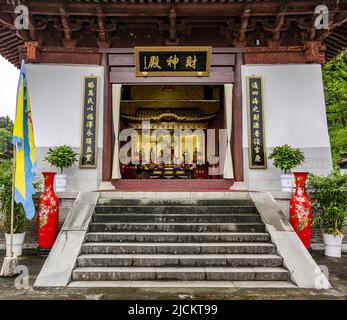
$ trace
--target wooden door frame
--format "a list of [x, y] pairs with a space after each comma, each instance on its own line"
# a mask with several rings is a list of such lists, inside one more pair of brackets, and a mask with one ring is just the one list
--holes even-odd
[[[229, 83], [233, 83], [234, 87], [233, 92], [232, 132], [232, 153], [234, 173], [234, 181], [244, 181], [243, 149], [242, 136], [242, 86], [241, 67], [244, 63], [244, 50], [240, 48], [213, 48], [213, 54], [219, 54], [224, 57], [229, 54], [235, 57], [233, 66], [233, 77], [234, 81], [214, 82], [208, 82], [208, 78], [204, 79], [205, 81], [200, 82], [201, 85], [208, 85]], [[123, 84], [124, 80], [116, 81], [115, 72], [112, 68], [110, 61], [115, 54], [120, 58], [124, 55], [128, 55], [133, 53], [133, 48], [112, 48], [108, 49], [100, 49], [101, 57], [101, 63], [104, 68], [104, 97], [103, 130], [103, 145], [102, 168], [102, 181], [111, 181], [112, 177], [112, 166], [113, 158], [114, 136], [112, 118], [112, 84], [117, 83]], [[160, 84], [157, 82], [152, 82], [149, 78], [147, 83], [135, 80], [125, 84], [140, 85], [151, 85]], [[181, 83], [176, 84], [190, 84], [181, 79]], [[171, 78], [166, 78], [167, 82], [170, 83]], [[165, 82], [165, 79], [160, 80]]]

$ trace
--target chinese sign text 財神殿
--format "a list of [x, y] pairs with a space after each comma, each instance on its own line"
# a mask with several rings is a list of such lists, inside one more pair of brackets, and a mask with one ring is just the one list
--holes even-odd
[[136, 75], [139, 76], [209, 76], [210, 71], [211, 51], [211, 47], [135, 47], [135, 55]]

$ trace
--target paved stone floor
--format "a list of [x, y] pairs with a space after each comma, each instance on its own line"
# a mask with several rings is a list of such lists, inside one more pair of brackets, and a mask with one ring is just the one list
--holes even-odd
[[[0, 278], [0, 300], [17, 299], [23, 300], [34, 299], [68, 299], [72, 300], [81, 299], [99, 299], [103, 300], [116, 299], [152, 299], [156, 300], [163, 299], [224, 299], [240, 299], [244, 300], [253, 299], [332, 299], [347, 300], [347, 254], [345, 253], [341, 259], [325, 257], [323, 252], [313, 252], [313, 256], [319, 265], [326, 265], [329, 271], [329, 279], [335, 289], [329, 290], [289, 289], [266, 289], [262, 288], [256, 289], [250, 289], [246, 288], [238, 289], [234, 288], [222, 289], [200, 289], [184, 288], [180, 289], [176, 288], [172, 289], [168, 288], [125, 288], [85, 289], [41, 289], [39, 290], [33, 289], [33, 284], [45, 260], [46, 257], [38, 256], [35, 251], [26, 250], [20, 259], [18, 264], [27, 266], [30, 275], [29, 282], [29, 288], [19, 290], [15, 288], [15, 277], [11, 278]], [[4, 252], [0, 251], [0, 258], [2, 263]]]

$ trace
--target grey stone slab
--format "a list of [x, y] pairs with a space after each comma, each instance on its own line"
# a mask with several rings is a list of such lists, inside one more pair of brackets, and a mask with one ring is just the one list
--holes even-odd
[[283, 257], [285, 266], [290, 272], [292, 281], [300, 287], [303, 288], [330, 289], [331, 287], [330, 283], [305, 247], [304, 246], [298, 237], [295, 232], [290, 232], [272, 231], [270, 233], [279, 253]]
[[[123, 192], [121, 192], [114, 190], [116, 191], [106, 191], [108, 192], [102, 191], [100, 193], [100, 199], [108, 198], [115, 199], [123, 199]], [[114, 188], [113, 185], [112, 188]]]
[[263, 221], [267, 226], [269, 231], [273, 230], [278, 231], [294, 231], [288, 220], [283, 213], [281, 209], [276, 202], [272, 196], [267, 192], [251, 192], [250, 194], [254, 203], [258, 210], [261, 216]]
[[235, 288], [284, 288], [282, 289], [289, 288], [297, 288], [297, 286], [291, 282], [287, 281], [233, 281], [232, 284], [233, 284]]
[[74, 203], [72, 208], [62, 228], [62, 231], [87, 231], [88, 227], [90, 221], [99, 196], [99, 192], [80, 192]]
[[289, 271], [291, 279], [295, 284], [301, 288], [330, 289], [331, 286], [328, 280], [302, 243], [279, 206], [269, 192], [264, 193], [256, 192], [258, 193], [252, 192], [250, 194], [265, 224], [266, 229], [270, 234], [272, 240], [276, 246], [278, 252], [283, 259], [284, 265]]
[[225, 280], [230, 281], [253, 281], [257, 280], [268, 281], [285, 281], [289, 280], [288, 275], [288, 271], [283, 268], [275, 267], [238, 267], [228, 267], [224, 268], [210, 267], [205, 268], [207, 280], [221, 281]]
[[99, 193], [95, 192], [81, 192], [78, 196], [61, 231], [58, 236], [56, 241], [34, 285], [36, 287], [65, 287], [69, 283], [73, 269], [76, 263], [76, 260], [85, 237], [88, 226], [90, 220], [99, 196]]
[[291, 192], [275, 191], [271, 191], [272, 196], [277, 200], [290, 200], [290, 199], [292, 195], [292, 193]]
[[69, 284], [69, 287], [74, 288], [142, 288], [298, 288], [290, 282], [280, 281], [74, 281]]
[[81, 280], [94, 281], [122, 280], [154, 280], [156, 273], [156, 268], [154, 267], [99, 267], [85, 267], [81, 268], [76, 268], [73, 272], [72, 276], [72, 280], [81, 281]]
[[64, 192], [56, 192], [56, 194], [58, 198], [69, 199], [76, 199], [77, 195], [78, 197], [79, 192], [75, 191], [68, 191]]
[[183, 267], [177, 268], [164, 267], [162, 268], [157, 268], [156, 273], [156, 279], [161, 280], [195, 280], [193, 281], [201, 280], [205, 280], [205, 273], [204, 268], [198, 267], [193, 267], [187, 268]]
[[70, 281], [72, 272], [81, 246], [84, 240], [85, 232], [83, 231], [61, 231], [48, 257], [35, 282], [34, 287], [66, 287]]
[[224, 196], [224, 192], [191, 192], [190, 195], [191, 193], [190, 197], [194, 199], [222, 199]]

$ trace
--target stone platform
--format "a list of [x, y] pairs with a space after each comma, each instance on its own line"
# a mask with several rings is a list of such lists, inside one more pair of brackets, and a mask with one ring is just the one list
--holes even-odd
[[138, 281], [164, 281], [169, 285], [170, 281], [187, 281], [196, 286], [198, 281], [222, 281], [218, 286], [234, 286], [241, 281], [252, 283], [252, 286], [264, 286], [264, 281], [268, 281], [268, 286], [272, 288], [271, 282], [282, 281], [290, 287], [294, 285], [305, 288], [330, 288], [329, 283], [303, 246], [273, 198], [268, 193], [226, 192], [113, 192], [92, 193], [84, 192], [79, 195], [49, 257], [46, 262], [35, 284], [36, 287], [62, 287], [78, 285], [95, 286], [94, 280], [102, 286], [122, 285], [121, 281], [131, 281], [133, 286]]

